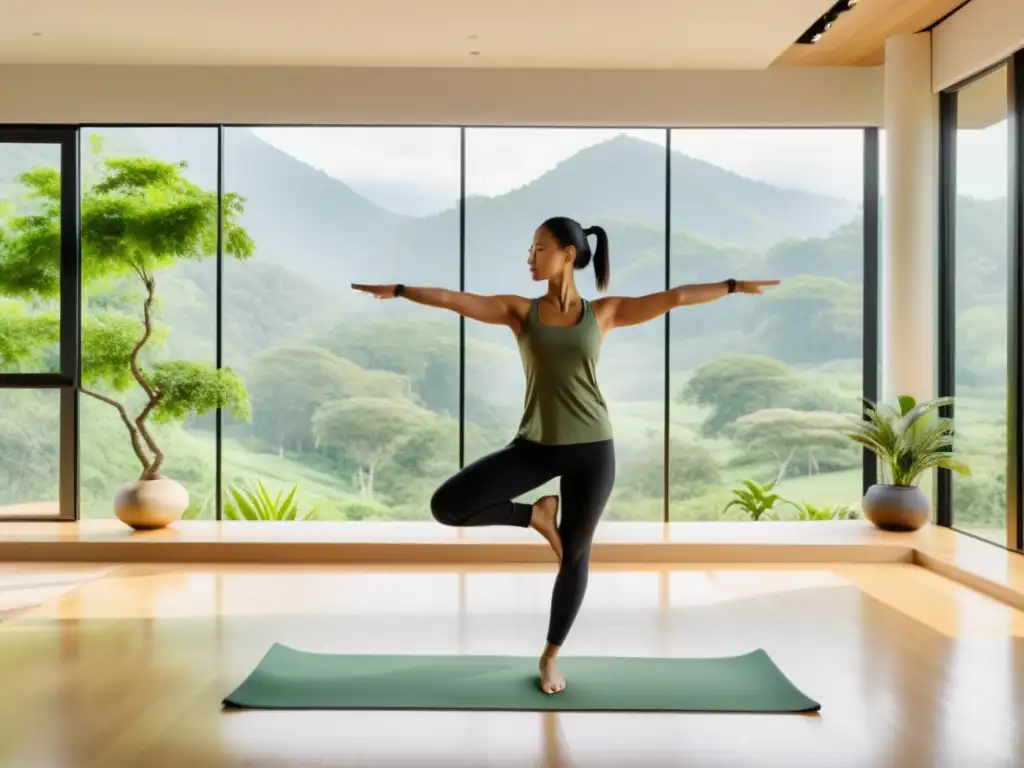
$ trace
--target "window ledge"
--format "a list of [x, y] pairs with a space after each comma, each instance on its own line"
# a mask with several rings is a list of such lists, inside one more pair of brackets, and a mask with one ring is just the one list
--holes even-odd
[[[529, 529], [500, 528], [455, 529], [428, 522], [291, 522], [274, 523], [183, 521], [160, 531], [134, 532], [115, 519], [73, 522], [0, 522], [0, 560], [28, 562], [195, 563], [264, 563], [313, 565], [553, 565], [553, 557], [546, 545]], [[1024, 609], [1024, 557], [946, 528], [930, 526], [913, 533], [887, 533], [862, 520], [827, 522], [798, 522], [604, 523], [598, 531], [592, 553], [594, 565], [665, 565], [705, 563], [773, 563], [908, 562], [933, 570], [1020, 609]]]

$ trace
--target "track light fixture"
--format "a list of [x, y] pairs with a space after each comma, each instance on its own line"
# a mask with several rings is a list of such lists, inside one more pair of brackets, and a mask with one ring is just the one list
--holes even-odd
[[841, 14], [850, 10], [855, 6], [858, 0], [838, 0], [829, 10], [812, 24], [797, 40], [797, 44], [813, 44], [818, 42], [826, 31], [831, 27]]

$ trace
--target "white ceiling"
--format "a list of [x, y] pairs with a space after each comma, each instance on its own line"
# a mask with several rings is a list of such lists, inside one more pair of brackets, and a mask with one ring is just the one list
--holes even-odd
[[358, 66], [550, 68], [692, 68], [757, 69], [766, 67], [832, 4], [827, 0], [288, 0], [0, 0], [0, 63], [313, 65]]

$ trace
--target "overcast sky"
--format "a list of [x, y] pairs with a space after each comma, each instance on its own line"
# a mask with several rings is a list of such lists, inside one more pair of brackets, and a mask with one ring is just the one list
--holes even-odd
[[[451, 128], [260, 128], [255, 133], [282, 150], [366, 193], [383, 187], [400, 188], [442, 204], [457, 199], [459, 187], [459, 130]], [[691, 129], [673, 131], [672, 148], [748, 177], [781, 186], [860, 201], [862, 180], [862, 134], [860, 130], [758, 129]], [[623, 133], [663, 146], [665, 133], [661, 130], [548, 129], [482, 128], [467, 132], [467, 187], [469, 194], [498, 195], [530, 182], [580, 150]], [[958, 147], [958, 182], [961, 193], [990, 198], [1006, 194], [1006, 122], [979, 131], [961, 131]]]

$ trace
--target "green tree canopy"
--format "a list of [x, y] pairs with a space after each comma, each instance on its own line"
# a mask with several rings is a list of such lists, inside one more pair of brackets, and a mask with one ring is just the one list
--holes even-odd
[[764, 353], [790, 364], [816, 363], [843, 358], [858, 359], [863, 355], [862, 342], [862, 290], [859, 285], [847, 283], [835, 278], [810, 276], [805, 275], [788, 280], [764, 297], [764, 306], [757, 311], [761, 323], [759, 332]]
[[725, 428], [744, 415], [768, 408], [789, 408], [802, 411], [837, 410], [836, 398], [826, 391], [806, 381], [786, 365], [770, 357], [750, 355], [724, 355], [699, 366], [684, 386], [678, 397], [681, 401], [701, 406], [712, 410], [701, 426], [702, 433], [707, 436], [721, 435]]
[[[669, 493], [672, 500], [684, 500], [699, 496], [707, 490], [721, 484], [722, 478], [716, 461], [706, 448], [694, 442], [673, 437], [669, 446]], [[656, 499], [664, 494], [664, 448], [659, 442], [648, 446], [634, 458], [626, 463], [617, 483], [624, 490], [633, 490], [639, 497]]]
[[278, 449], [308, 452], [315, 450], [316, 439], [312, 429], [313, 415], [323, 403], [351, 398], [370, 397], [406, 400], [410, 386], [407, 378], [390, 372], [365, 370], [355, 363], [318, 347], [291, 347], [271, 350], [256, 361], [248, 378], [254, 411], [253, 430], [258, 437]]
[[800, 411], [784, 408], [770, 408], [745, 415], [736, 421], [733, 428], [733, 438], [743, 451], [743, 459], [756, 462], [769, 457], [775, 461], [780, 470], [790, 470], [794, 473], [811, 475], [819, 472], [851, 468], [859, 464], [860, 449], [844, 435], [849, 428], [851, 417], [832, 412]]
[[45, 370], [47, 366], [45, 360], [47, 354], [59, 342], [59, 317], [55, 311], [30, 312], [28, 306], [24, 303], [0, 299], [0, 371], [8, 372]]
[[361, 493], [372, 500], [374, 492], [375, 475], [380, 465], [417, 432], [428, 427], [436, 417], [410, 401], [373, 397], [357, 397], [325, 403], [313, 416], [313, 428], [319, 445], [341, 451], [354, 458], [358, 465], [358, 480]]
[[[375, 491], [386, 495], [392, 503], [413, 505], [422, 510], [435, 488], [458, 469], [459, 449], [458, 420], [442, 417], [429, 420], [427, 424], [401, 443], [381, 467], [375, 482]], [[479, 437], [480, 429], [473, 424], [466, 423], [467, 444], [472, 445]]]
[[1006, 359], [1007, 309], [1004, 301], [995, 306], [978, 306], [956, 313], [956, 345], [957, 367], [956, 373], [958, 386], [1005, 386], [1006, 374]]
[[809, 265], [813, 265], [813, 273], [818, 276], [832, 278], [849, 283], [858, 283], [862, 281], [863, 269], [863, 216], [859, 215], [838, 228], [826, 237], [790, 237], [775, 244], [767, 251], [764, 268], [767, 274], [786, 281], [807, 274]]
[[1004, 472], [995, 472], [976, 477], [957, 478], [953, 485], [953, 498], [956, 523], [960, 526], [968, 527], [972, 526], [998, 528], [1004, 527], [1006, 518], [1006, 481]]
[[436, 316], [427, 318], [393, 318], [362, 325], [347, 322], [341, 324], [322, 336], [319, 343], [339, 356], [353, 361], [364, 368], [380, 371], [387, 371], [407, 377], [415, 391], [426, 407], [438, 413], [457, 416], [458, 402], [459, 339], [457, 322], [455, 317]]

